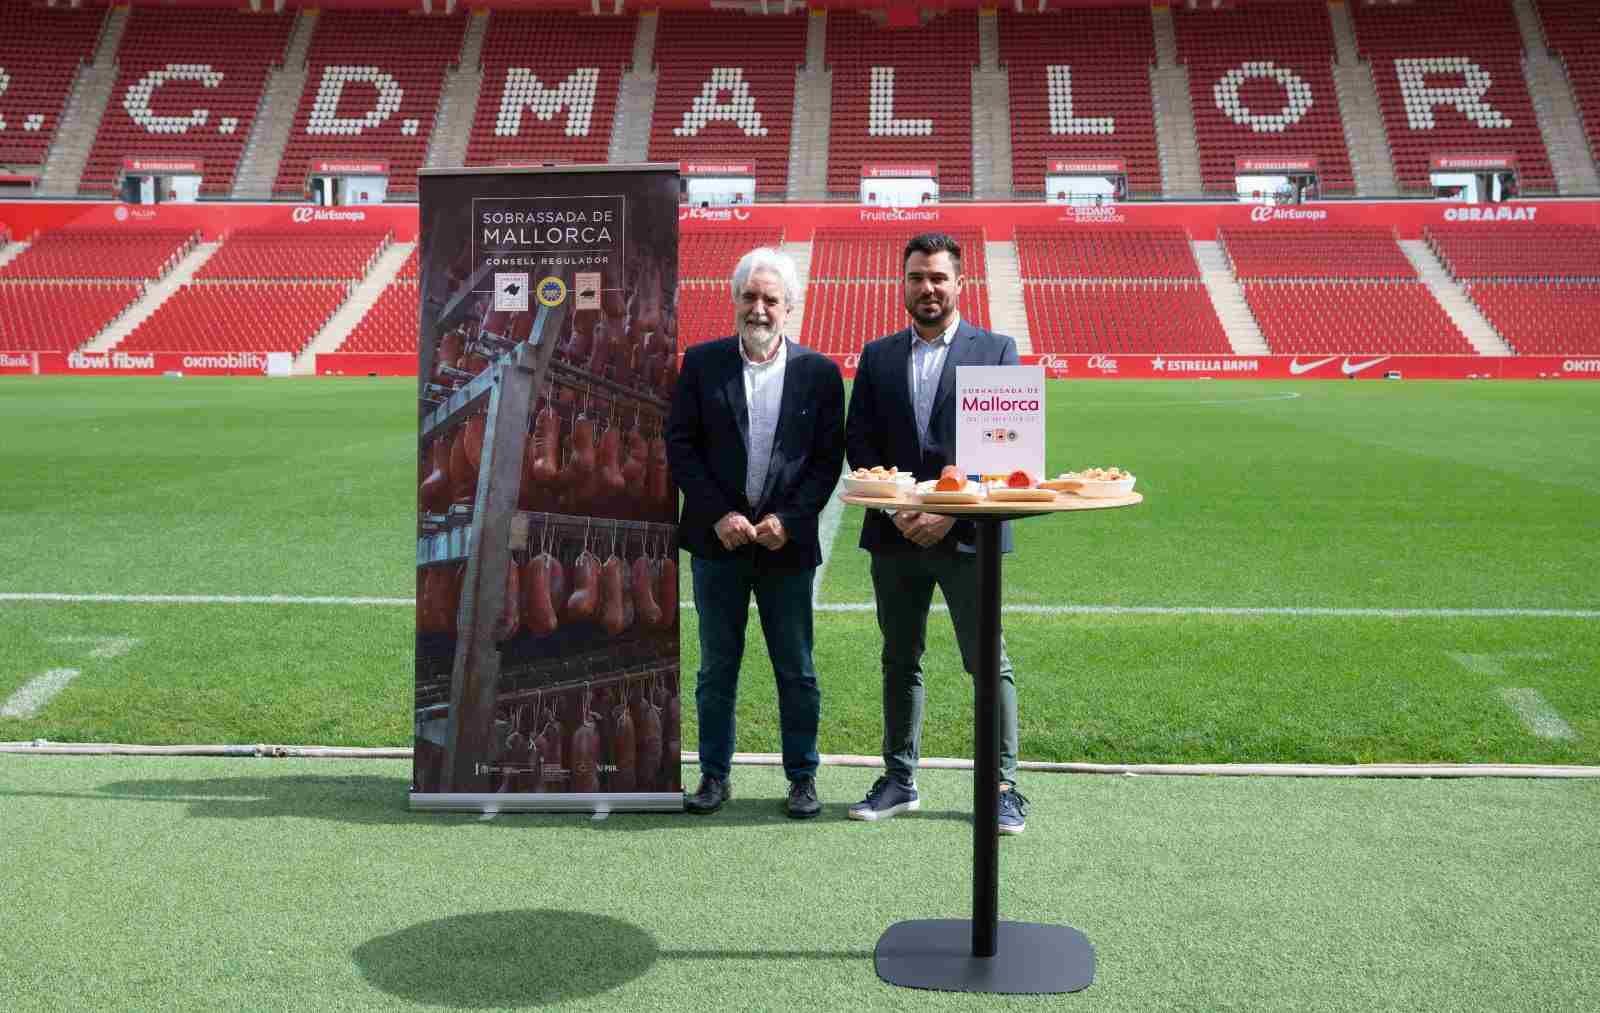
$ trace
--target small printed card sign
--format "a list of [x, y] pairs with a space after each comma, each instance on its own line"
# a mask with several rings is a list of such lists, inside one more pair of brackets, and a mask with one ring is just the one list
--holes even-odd
[[1042, 477], [1046, 453], [1045, 396], [1045, 367], [1042, 366], [958, 366], [956, 370], [956, 465], [965, 474], [1007, 474], [1018, 469], [1027, 471], [1037, 479]]

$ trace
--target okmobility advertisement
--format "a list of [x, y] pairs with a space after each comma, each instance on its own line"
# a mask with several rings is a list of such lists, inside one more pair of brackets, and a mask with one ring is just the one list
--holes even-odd
[[680, 810], [682, 806], [677, 497], [667, 466], [664, 429], [677, 371], [678, 176], [673, 166], [636, 166], [424, 170], [420, 178], [418, 416], [413, 808], [494, 811]]

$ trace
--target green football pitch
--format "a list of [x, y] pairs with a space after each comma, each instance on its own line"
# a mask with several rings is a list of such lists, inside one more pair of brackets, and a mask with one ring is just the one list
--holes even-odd
[[[1147, 503], [1136, 509], [1025, 521], [1004, 567], [1006, 640], [1018, 672], [1025, 760], [1098, 762], [1369, 761], [1600, 763], [1600, 386], [1576, 383], [1061, 382], [1049, 385], [1050, 470], [1116, 464], [1136, 472]], [[410, 745], [415, 448], [414, 380], [5, 378], [0, 391], [0, 702], [23, 700], [50, 675], [57, 688], [44, 704], [0, 713], [0, 741]], [[818, 593], [817, 655], [824, 696], [822, 751], [874, 755], [879, 747], [877, 640], [865, 554], [856, 547], [861, 513], [841, 510]], [[927, 756], [971, 755], [970, 692], [943, 615], [930, 624]], [[776, 751], [775, 701], [759, 635], [751, 635], [740, 710], [740, 750]], [[685, 610], [683, 666], [695, 668], [694, 612]], [[695, 743], [692, 694], [685, 694], [685, 747]]]

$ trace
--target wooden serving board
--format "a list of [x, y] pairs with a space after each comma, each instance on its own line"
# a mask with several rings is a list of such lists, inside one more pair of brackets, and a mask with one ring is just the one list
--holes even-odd
[[1131, 493], [1125, 496], [1100, 498], [1085, 498], [1068, 493], [1060, 494], [1054, 502], [1002, 501], [983, 501], [971, 504], [944, 504], [924, 503], [915, 498], [902, 495], [893, 498], [860, 496], [840, 492], [839, 497], [843, 503], [857, 506], [912, 510], [930, 513], [964, 516], [1018, 516], [1116, 508], [1141, 504], [1145, 498], [1139, 493]]

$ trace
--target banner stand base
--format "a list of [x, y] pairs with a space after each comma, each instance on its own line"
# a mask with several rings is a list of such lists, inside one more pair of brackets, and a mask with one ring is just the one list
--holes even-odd
[[681, 812], [685, 806], [682, 792], [614, 793], [428, 793], [411, 792], [409, 796], [410, 809], [417, 811], [452, 811], [489, 813], [506, 812], [596, 813], [605, 812]]
[[1066, 926], [1000, 921], [996, 937], [997, 953], [984, 959], [973, 955], [973, 922], [963, 919], [904, 921], [886, 929], [875, 950], [875, 968], [882, 981], [898, 986], [942, 991], [1011, 994], [1042, 994], [1076, 992], [1087, 988], [1094, 980], [1095, 951], [1082, 932]]

